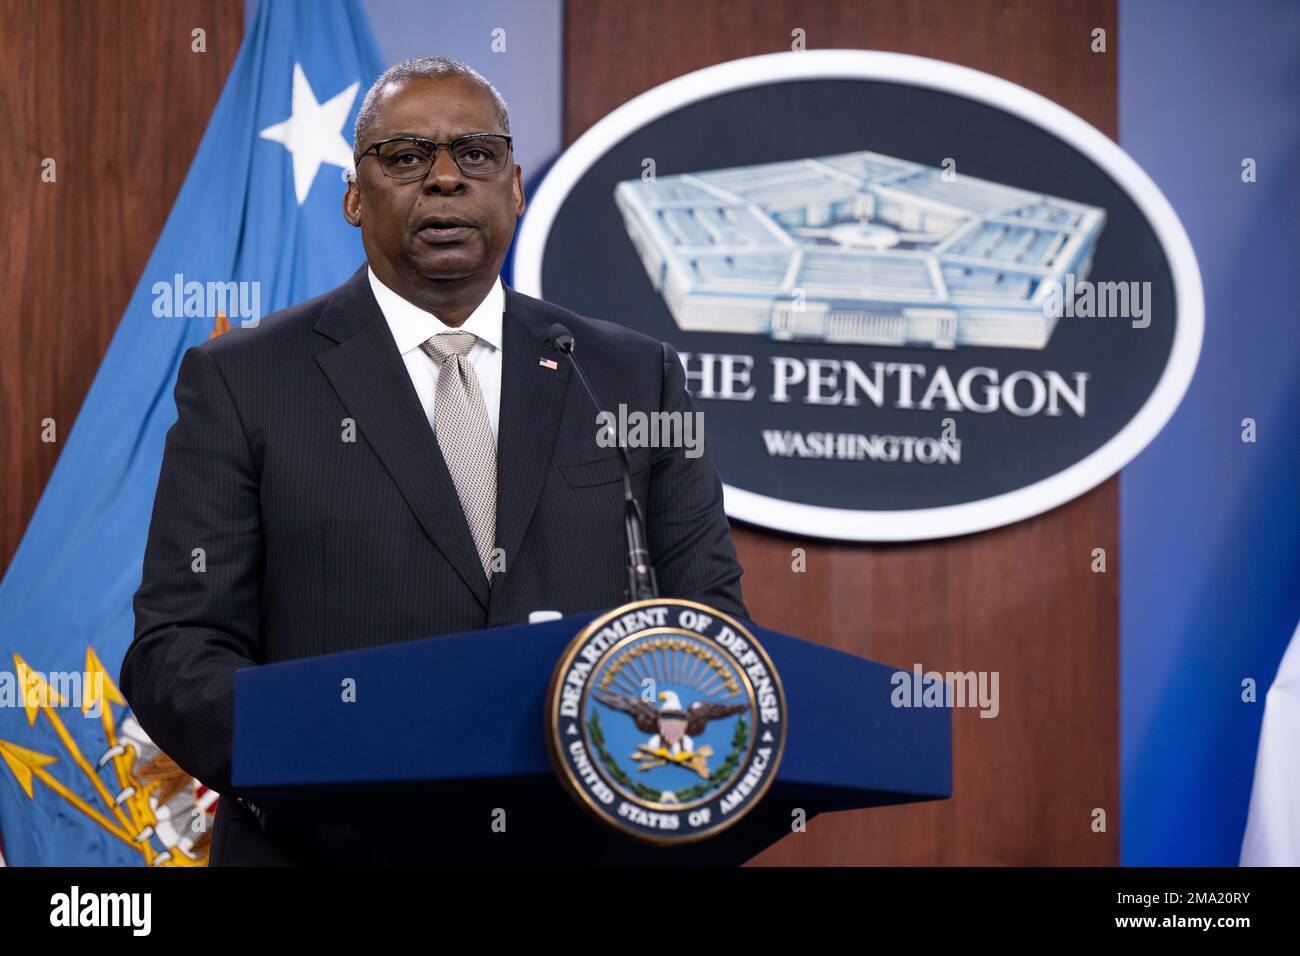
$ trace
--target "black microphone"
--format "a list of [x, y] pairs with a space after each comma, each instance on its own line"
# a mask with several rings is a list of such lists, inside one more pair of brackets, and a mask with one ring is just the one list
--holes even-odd
[[[645, 542], [643, 513], [632, 487], [629, 457], [622, 443], [615, 437], [615, 444], [619, 450], [623, 467], [623, 478], [625, 502], [624, 526], [627, 543], [627, 590], [629, 601], [653, 599], [659, 597], [656, 577]], [[558, 351], [568, 356], [570, 363], [598, 414], [607, 410], [598, 399], [576, 360], [574, 336], [564, 325], [557, 323], [549, 327], [548, 339]]]

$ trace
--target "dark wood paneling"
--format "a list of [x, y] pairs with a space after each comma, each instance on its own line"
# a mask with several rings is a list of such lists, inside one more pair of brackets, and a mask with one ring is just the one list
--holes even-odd
[[[1118, 854], [1118, 479], [1051, 512], [995, 531], [937, 542], [890, 546], [833, 545], [739, 526], [735, 530], [749, 609], [764, 624], [838, 648], [908, 668], [917, 661], [928, 669], [1000, 671], [1001, 714], [984, 720], [973, 709], [954, 713], [954, 797], [949, 801], [829, 815], [813, 819], [807, 833], [791, 835], [756, 859], [760, 863], [1039, 864], [1116, 864]], [[626, 100], [673, 77], [726, 60], [789, 49], [792, 29], [805, 29], [808, 48], [859, 48], [911, 53], [960, 63], [1022, 84], [1069, 108], [1114, 138], [1117, 130], [1116, 13], [1114, 0], [1062, 2], [971, 0], [844, 0], [840, 2], [661, 0], [648, 4], [567, 0], [565, 48], [565, 129], [569, 142]], [[1109, 573], [1095, 575], [1090, 568], [1093, 548], [1106, 548]], [[807, 549], [807, 573], [791, 573], [791, 550]], [[1109, 53], [1091, 53], [1091, 32], [1106, 29]], [[1107, 810], [1108, 833], [1092, 833], [1092, 808]]]
[[[0, 566], [7, 567], [71, 428], [87, 390], [166, 219], [239, 48], [243, 32], [243, 0], [0, 0], [0, 125], [9, 137], [1, 156], [5, 194], [0, 219], [6, 246], [0, 265], [6, 302], [0, 313], [0, 538]], [[41, 442], [41, 420], [55, 419], [59, 442]], [[57, 162], [57, 182], [42, 182], [42, 160], [48, 156]], [[205, 29], [207, 53], [191, 52], [191, 30]]]

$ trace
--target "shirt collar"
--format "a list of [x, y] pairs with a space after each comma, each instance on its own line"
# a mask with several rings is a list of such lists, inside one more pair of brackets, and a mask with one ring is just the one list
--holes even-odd
[[370, 285], [392, 333], [400, 354], [404, 354], [418, 347], [434, 334], [466, 330], [499, 351], [503, 346], [504, 291], [499, 274], [483, 300], [460, 327], [448, 326], [434, 315], [412, 304], [379, 280], [371, 267], [367, 266]]

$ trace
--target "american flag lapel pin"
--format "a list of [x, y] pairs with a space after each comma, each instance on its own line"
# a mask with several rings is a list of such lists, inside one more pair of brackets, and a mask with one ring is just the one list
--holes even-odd
[[557, 370], [558, 366], [557, 362], [555, 360], [544, 358], [539, 358], [539, 366], [551, 370]]

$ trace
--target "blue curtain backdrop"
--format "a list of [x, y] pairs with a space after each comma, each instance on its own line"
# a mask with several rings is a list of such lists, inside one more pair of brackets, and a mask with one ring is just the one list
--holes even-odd
[[[1123, 471], [1121, 479], [1122, 863], [1129, 865], [1236, 865], [1246, 819], [1264, 697], [1300, 616], [1300, 334], [1296, 316], [1300, 293], [1300, 68], [1300, 5], [1290, 0], [1120, 0], [1120, 143], [1155, 180], [1183, 220], [1197, 254], [1205, 286], [1206, 332], [1197, 374], [1179, 410], [1158, 438]], [[1256, 421], [1259, 439], [1252, 445], [1240, 440], [1245, 417]], [[1244, 678], [1257, 681], [1257, 703], [1242, 702]], [[1242, 182], [1242, 160], [1257, 163], [1257, 182]]]

